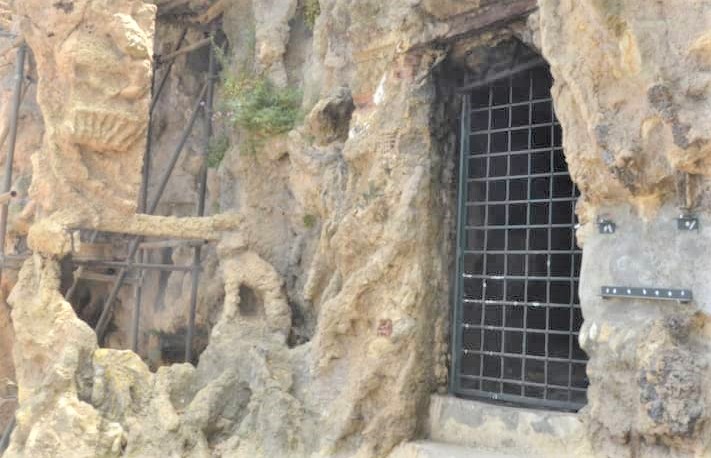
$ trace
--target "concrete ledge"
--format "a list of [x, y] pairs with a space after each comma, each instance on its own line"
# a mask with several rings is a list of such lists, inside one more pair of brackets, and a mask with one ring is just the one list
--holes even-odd
[[525, 455], [513, 455], [474, 449], [455, 445], [439, 443], [431, 441], [416, 441], [402, 444], [395, 449], [387, 458], [524, 458]]
[[591, 455], [584, 437], [582, 425], [576, 414], [520, 408], [468, 400], [447, 396], [434, 395], [431, 399], [429, 414], [429, 438], [434, 441], [474, 448], [530, 457], [554, 457], [587, 456]]

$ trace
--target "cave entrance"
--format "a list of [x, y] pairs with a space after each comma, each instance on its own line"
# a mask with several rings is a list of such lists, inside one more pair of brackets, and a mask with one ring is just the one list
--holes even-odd
[[581, 250], [576, 246], [574, 205], [579, 193], [570, 178], [563, 152], [561, 127], [554, 114], [551, 95], [552, 78], [545, 61], [529, 58], [510, 64], [507, 70], [464, 87], [462, 104], [457, 259], [451, 390], [457, 395], [563, 410], [578, 410], [586, 401], [586, 356], [579, 346], [577, 338], [582, 320], [578, 291]]

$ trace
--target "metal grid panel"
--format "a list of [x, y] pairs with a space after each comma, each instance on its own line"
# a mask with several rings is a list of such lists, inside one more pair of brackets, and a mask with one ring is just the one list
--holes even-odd
[[582, 318], [577, 292], [581, 254], [574, 240], [574, 204], [579, 194], [569, 176], [562, 148], [561, 128], [554, 114], [550, 92], [551, 77], [547, 67], [543, 65], [508, 76], [465, 94], [463, 103], [459, 198], [457, 284], [455, 315], [453, 390], [458, 394], [564, 409], [574, 410], [585, 404], [587, 381], [585, 373], [586, 355], [579, 347], [577, 338]]

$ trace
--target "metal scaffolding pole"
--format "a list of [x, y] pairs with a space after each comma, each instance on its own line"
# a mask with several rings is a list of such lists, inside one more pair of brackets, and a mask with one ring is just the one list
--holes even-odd
[[[200, 111], [204, 104], [204, 99], [209, 85], [207, 81], [203, 86], [196, 100], [189, 123], [184, 132], [182, 137], [171, 158], [168, 165], [161, 178], [156, 195], [151, 203], [148, 207], [146, 213], [151, 214], [155, 213], [161, 198], [174, 169], [189, 138]], [[141, 236], [133, 238], [129, 246], [127, 258], [128, 265], [120, 270], [110, 293], [104, 304], [102, 313], [96, 325], [95, 329], [99, 341], [102, 340], [108, 324], [113, 304], [124, 281], [131, 267], [134, 263], [134, 259], [142, 238]]]
[[12, 432], [16, 424], [16, 420], [14, 416], [11, 421], [4, 430], [3, 434], [0, 438], [0, 454], [2, 454], [8, 446]]
[[149, 263], [122, 261], [93, 261], [72, 261], [77, 265], [90, 266], [98, 268], [120, 268], [130, 270], [131, 268], [138, 269], [175, 272], [191, 272], [193, 269], [192, 265], [155, 264]]
[[[142, 172], [142, 183], [139, 202], [139, 212], [144, 212], [148, 199], [148, 181], [150, 173], [151, 157], [152, 117], [155, 108], [159, 100], [172, 69], [174, 61], [170, 61], [166, 70], [154, 92], [149, 111], [149, 123], [148, 127], [146, 152]], [[72, 283], [65, 296], [66, 300], [71, 303], [75, 294], [79, 279], [83, 273], [84, 267], [80, 266], [76, 272]], [[176, 51], [180, 49], [185, 39], [188, 29], [184, 28], [181, 34], [175, 49]], [[98, 236], [99, 231], [93, 231], [89, 243], [94, 243]]]
[[[22, 89], [24, 77], [24, 71], [27, 48], [23, 41], [19, 46], [17, 55], [15, 77], [15, 84], [12, 102], [12, 109], [10, 117], [8, 150], [6, 158], [5, 173], [3, 180], [3, 186], [1, 192], [10, 194], [12, 186], [12, 176], [15, 150], [17, 135], [20, 105], [22, 97]], [[5, 247], [8, 219], [8, 202], [4, 202], [0, 207], [0, 260], [5, 256]], [[0, 267], [0, 283], [2, 278], [2, 270]]]
[[[205, 133], [203, 149], [201, 156], [201, 166], [199, 174], [198, 187], [198, 200], [196, 212], [198, 217], [204, 216], [207, 189], [207, 156], [209, 149], [212, 132], [212, 109], [214, 94], [214, 88], [216, 77], [216, 59], [213, 41], [214, 31], [213, 27], [210, 38], [209, 53], [208, 88], [205, 102], [204, 117], [204, 127]], [[194, 332], [197, 306], [202, 245], [198, 245], [193, 248], [193, 259], [192, 263], [190, 304], [188, 326], [185, 344], [185, 362], [191, 362], [192, 358], [192, 345], [194, 337]]]
[[[155, 92], [153, 96], [149, 112], [149, 123], [147, 131], [147, 139], [146, 150], [142, 172], [142, 182], [141, 191], [138, 208], [139, 213], [145, 212], [148, 204], [148, 195], [152, 154], [152, 146], [153, 114], [158, 101], [172, 70], [174, 60], [171, 60], [168, 65], [157, 87], [155, 84], [155, 72], [153, 73], [151, 86]], [[135, 302], [134, 309], [132, 313], [131, 337], [131, 347], [132, 351], [137, 352], [138, 348], [141, 308], [142, 310], [143, 288], [145, 271], [141, 269], [138, 273], [138, 278], [135, 284]], [[187, 34], [188, 29], [184, 28], [177, 43], [174, 52], [179, 52]], [[146, 259], [146, 252], [142, 250], [139, 256], [140, 263], [145, 263]]]

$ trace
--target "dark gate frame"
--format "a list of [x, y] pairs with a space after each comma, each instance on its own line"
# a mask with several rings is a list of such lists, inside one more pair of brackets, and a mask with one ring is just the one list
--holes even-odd
[[[510, 173], [511, 141], [512, 126], [511, 117], [513, 77], [540, 68], [548, 70], [546, 62], [540, 57], [513, 65], [507, 70], [465, 85], [459, 91], [462, 95], [462, 109], [461, 114], [455, 285], [453, 312], [452, 355], [450, 378], [450, 390], [454, 395], [503, 401], [519, 405], [541, 407], [560, 410], [576, 411], [584, 405], [587, 381], [584, 375], [586, 357], [579, 348], [577, 338], [580, 322], [574, 318], [581, 315], [577, 291], [581, 250], [573, 243], [567, 252], [571, 257], [570, 275], [566, 278], [552, 275], [550, 256], [552, 251], [551, 230], [559, 226], [574, 228], [574, 213], [570, 224], [553, 225], [553, 203], [557, 201], [574, 203], [578, 193], [574, 186], [570, 197], [561, 200], [553, 197], [553, 177], [568, 175], [567, 164], [564, 172], [556, 172], [553, 162], [556, 148], [553, 131], [559, 125], [551, 108], [551, 144], [542, 150], [550, 152], [550, 173], [542, 174], [550, 177], [547, 198], [536, 201], [548, 206], [548, 224], [540, 225], [547, 229], [548, 249], [532, 252], [529, 243], [531, 225], [531, 177], [535, 177], [531, 163], [532, 154], [539, 151], [533, 148], [531, 137], [534, 124], [532, 119], [533, 93], [533, 78], [529, 76], [530, 87], [528, 100], [517, 105], [528, 106], [528, 147], [518, 152], [528, 154], [528, 174], [512, 177]], [[508, 133], [507, 151], [499, 154], [506, 158], [506, 172], [503, 178], [506, 183], [505, 200], [498, 199], [495, 203], [506, 205], [505, 224], [495, 229], [504, 229], [505, 247], [502, 252], [504, 260], [503, 282], [511, 277], [506, 266], [509, 256], [509, 203], [526, 203], [525, 225], [513, 227], [526, 230], [526, 243], [524, 250], [525, 273], [515, 280], [524, 280], [525, 290], [523, 301], [487, 300], [486, 283], [493, 276], [487, 275], [486, 258], [489, 251], [487, 245], [489, 203], [491, 144], [492, 122], [492, 93], [494, 84], [507, 80], [509, 84], [508, 127], [498, 131]], [[469, 178], [471, 151], [472, 119], [471, 96], [475, 90], [489, 90], [488, 125], [483, 133], [487, 134], [487, 150], [481, 157], [485, 158], [486, 172], [483, 180], [486, 198], [474, 204], [469, 198], [469, 182], [476, 181]], [[480, 305], [480, 323], [469, 327], [479, 330], [480, 348], [472, 352], [478, 354], [481, 367], [479, 374], [471, 377], [478, 380], [479, 389], [463, 386], [462, 357], [468, 350], [464, 348], [463, 336], [466, 325], [464, 318], [465, 296], [465, 279], [475, 277], [482, 278], [481, 300], [470, 301]], [[550, 329], [551, 278], [571, 281], [570, 320], [568, 358], [550, 357], [549, 336], [565, 332]], [[466, 274], [464, 266], [467, 241], [468, 205], [484, 205], [484, 224], [478, 229], [483, 229], [484, 241], [480, 254], [483, 264], [481, 276]], [[527, 353], [526, 344], [529, 335], [527, 312], [532, 305], [545, 308], [545, 329], [536, 329], [533, 333], [545, 336], [545, 356], [534, 356]], [[516, 380], [506, 379], [504, 361], [507, 357], [520, 358], [522, 366], [518, 383], [521, 391], [519, 395], [503, 392], [507, 381], [514, 387]], [[528, 283], [530, 279], [546, 281], [546, 304], [529, 302]], [[567, 387], [550, 383], [548, 367], [550, 362], [568, 365]], [[529, 276], [529, 254], [543, 254], [547, 258], [546, 277]], [[527, 178], [526, 201], [511, 201], [509, 182], [511, 178]], [[526, 364], [527, 360], [541, 360], [544, 366], [543, 383], [527, 382]], [[522, 336], [522, 349], [520, 353], [507, 354], [505, 339], [506, 331], [520, 332]], [[505, 307], [523, 307], [522, 327], [507, 327]], [[485, 357], [499, 358], [499, 378], [487, 378], [483, 369]], [[502, 322], [489, 327], [485, 322], [487, 306], [501, 306]], [[499, 351], [487, 352], [484, 342], [485, 332], [500, 332]], [[550, 389], [559, 392], [568, 391], [567, 399], [548, 399]], [[542, 392], [542, 397], [526, 396], [529, 385]], [[497, 391], [482, 388], [486, 382], [500, 386]], [[577, 371], [575, 386], [573, 372], [582, 369], [582, 377]], [[509, 299], [504, 282], [505, 296], [500, 299]]]

